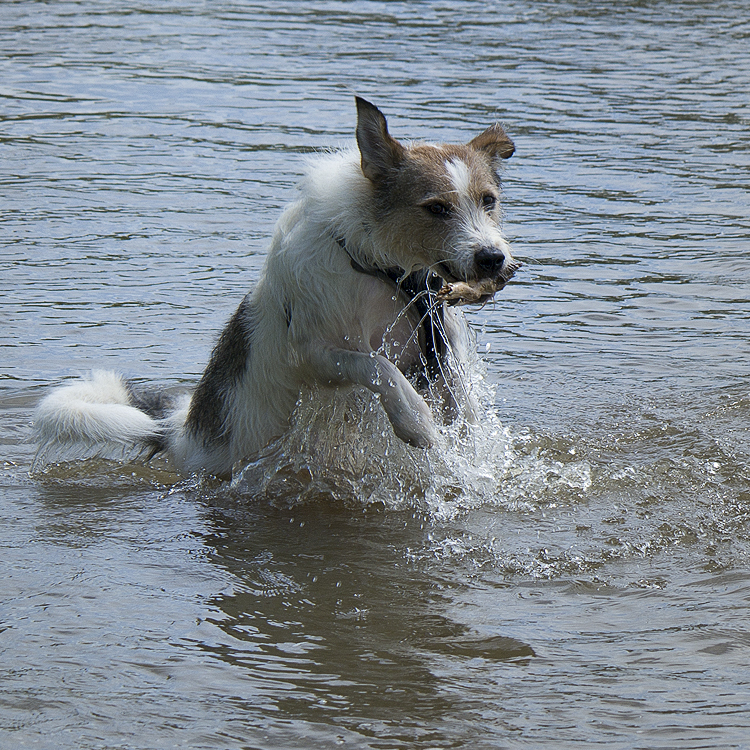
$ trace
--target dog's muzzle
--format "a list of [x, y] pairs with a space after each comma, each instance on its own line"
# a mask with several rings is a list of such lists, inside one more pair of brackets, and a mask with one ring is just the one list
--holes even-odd
[[508, 282], [520, 265], [506, 254], [502, 249], [495, 246], [486, 246], [479, 249], [474, 255], [474, 275], [477, 280], [486, 279], [491, 279], [500, 282]]
[[481, 248], [474, 254], [474, 262], [477, 278], [495, 278], [501, 275], [501, 271], [506, 258], [505, 255], [499, 248], [490, 246]]

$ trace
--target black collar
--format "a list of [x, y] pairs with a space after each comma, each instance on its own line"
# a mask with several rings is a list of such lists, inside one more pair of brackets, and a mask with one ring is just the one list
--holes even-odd
[[406, 271], [398, 267], [391, 267], [384, 269], [374, 266], [366, 267], [357, 262], [350, 252], [343, 238], [337, 238], [337, 242], [347, 255], [350, 261], [351, 267], [356, 271], [363, 274], [373, 276], [387, 282], [390, 282], [398, 287], [403, 279], [407, 276]]
[[448, 344], [445, 336], [444, 317], [444, 303], [437, 300], [436, 294], [443, 284], [442, 278], [437, 274], [427, 269], [421, 269], [409, 274], [401, 267], [391, 267], [384, 269], [374, 266], [364, 267], [352, 256], [343, 238], [336, 238], [337, 243], [346, 253], [349, 258], [351, 266], [357, 272], [377, 278], [394, 286], [397, 292], [404, 296], [408, 304], [412, 304], [419, 316], [421, 328], [424, 334], [420, 342], [429, 375], [434, 378], [440, 374], [441, 368], [440, 360], [445, 354]]
[[410, 303], [413, 299], [416, 308], [422, 317], [430, 309], [436, 309], [439, 305], [434, 294], [443, 286], [443, 280], [439, 275], [426, 269], [421, 269], [409, 274], [403, 269], [397, 266], [390, 267], [383, 269], [373, 265], [368, 267], [361, 265], [352, 255], [343, 238], [337, 238], [337, 242], [349, 258], [351, 266], [357, 272], [380, 279], [395, 286], [397, 290], [403, 294]]

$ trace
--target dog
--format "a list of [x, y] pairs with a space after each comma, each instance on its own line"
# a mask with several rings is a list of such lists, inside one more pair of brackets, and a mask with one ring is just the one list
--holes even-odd
[[514, 152], [514, 145], [498, 122], [464, 145], [405, 144], [390, 136], [385, 116], [377, 107], [357, 96], [356, 147], [314, 157], [301, 184], [301, 197], [284, 211], [276, 226], [261, 277], [222, 331], [205, 371], [193, 392], [177, 396], [140, 389], [115, 372], [95, 371], [88, 377], [55, 389], [40, 402], [35, 415], [35, 430], [43, 455], [76, 443], [94, 448], [113, 445], [134, 449], [149, 460], [162, 451], [185, 473], [203, 471], [226, 479], [236, 464], [249, 459], [286, 431], [302, 389], [309, 386], [325, 389], [358, 386], [376, 393], [397, 437], [416, 448], [427, 448], [439, 440], [438, 424], [463, 416], [472, 419], [472, 400], [463, 393], [461, 370], [474, 343], [462, 312], [444, 300], [461, 303], [461, 294], [450, 295], [451, 284], [480, 290], [471, 301], [485, 301], [510, 280], [518, 266], [500, 229], [500, 167]]

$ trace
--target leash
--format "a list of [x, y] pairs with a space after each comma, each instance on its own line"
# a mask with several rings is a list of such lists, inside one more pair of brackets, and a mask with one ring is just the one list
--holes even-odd
[[423, 354], [425, 358], [427, 371], [431, 378], [437, 378], [441, 373], [441, 360], [445, 355], [448, 345], [444, 332], [444, 303], [437, 300], [436, 294], [443, 284], [442, 278], [437, 274], [424, 268], [408, 275], [401, 267], [391, 267], [384, 269], [374, 266], [366, 267], [357, 262], [350, 252], [343, 238], [336, 238], [337, 242], [349, 258], [351, 266], [356, 272], [377, 278], [393, 286], [398, 294], [406, 298], [407, 304], [413, 304], [420, 317], [420, 327], [424, 334], [424, 343]]

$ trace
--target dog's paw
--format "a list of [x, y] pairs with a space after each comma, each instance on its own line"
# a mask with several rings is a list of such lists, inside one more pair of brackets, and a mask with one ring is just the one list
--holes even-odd
[[411, 394], [405, 388], [399, 393], [394, 392], [380, 394], [381, 402], [385, 409], [391, 423], [396, 436], [408, 444], [420, 448], [428, 448], [436, 443], [438, 434], [429, 408], [423, 398], [409, 387]]
[[399, 439], [414, 447], [424, 449], [432, 447], [435, 443], [436, 435], [433, 430], [428, 430], [424, 429], [416, 430], [412, 429], [404, 430], [402, 424], [398, 424], [392, 421], [394, 432]]

